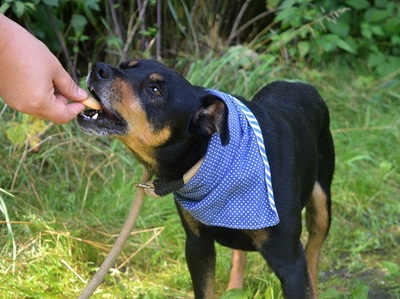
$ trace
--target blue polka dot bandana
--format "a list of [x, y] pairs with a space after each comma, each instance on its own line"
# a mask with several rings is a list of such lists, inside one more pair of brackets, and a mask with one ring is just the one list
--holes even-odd
[[180, 205], [199, 221], [207, 225], [239, 229], [257, 229], [275, 225], [280, 221], [275, 205], [272, 188], [270, 170], [265, 150], [262, 133], [256, 119], [247, 107], [238, 100], [230, 95], [214, 90], [207, 90], [212, 94], [216, 95], [224, 101], [228, 108], [228, 125], [230, 137], [230, 143], [223, 147], [219, 134], [215, 132], [211, 137], [204, 160], [199, 170], [190, 181], [174, 193], [176, 199]]

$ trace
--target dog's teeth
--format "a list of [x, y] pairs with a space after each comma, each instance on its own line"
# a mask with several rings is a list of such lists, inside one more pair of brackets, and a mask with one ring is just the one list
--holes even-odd
[[97, 113], [93, 115], [92, 118], [92, 119], [96, 120], [98, 117], [98, 113]]

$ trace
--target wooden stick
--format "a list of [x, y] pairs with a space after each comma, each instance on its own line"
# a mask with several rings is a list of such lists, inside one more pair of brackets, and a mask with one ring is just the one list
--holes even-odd
[[[105, 276], [113, 265], [125, 244], [134, 226], [142, 205], [145, 193], [144, 188], [137, 188], [130, 210], [125, 223], [114, 245], [95, 275], [87, 286], [78, 298], [79, 299], [87, 299], [91, 297], [91, 296], [103, 280]], [[141, 182], [146, 182], [150, 180], [152, 175], [146, 170], [142, 173]]]

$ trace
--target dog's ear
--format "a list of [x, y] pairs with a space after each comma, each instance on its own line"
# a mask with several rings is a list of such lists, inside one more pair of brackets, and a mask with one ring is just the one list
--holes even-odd
[[194, 115], [190, 121], [189, 128], [189, 133], [199, 136], [209, 136], [216, 132], [220, 135], [222, 145], [225, 146], [229, 143], [230, 139], [229, 131], [228, 126], [228, 110], [226, 105], [223, 100], [214, 95], [208, 94], [201, 97], [201, 107], [196, 111]]

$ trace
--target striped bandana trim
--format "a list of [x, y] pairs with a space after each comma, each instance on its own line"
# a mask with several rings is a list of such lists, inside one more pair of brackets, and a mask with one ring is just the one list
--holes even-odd
[[206, 225], [217, 226], [239, 229], [257, 229], [275, 225], [280, 222], [275, 204], [272, 186], [271, 174], [261, 129], [255, 117], [247, 107], [240, 101], [228, 94], [213, 90], [207, 90], [212, 94], [216, 95], [224, 101], [228, 108], [228, 125], [230, 140], [228, 145], [222, 146], [220, 137], [217, 132], [212, 135], [204, 160], [197, 173], [180, 189], [174, 192], [175, 197], [179, 204], [195, 218]]
[[233, 98], [236, 102], [241, 108], [247, 119], [254, 132], [255, 136], [256, 136], [260, 154], [262, 158], [265, 168], [265, 179], [267, 187], [268, 193], [268, 200], [271, 207], [276, 214], [277, 212], [273, 192], [272, 185], [270, 168], [268, 160], [266, 153], [265, 145], [261, 129], [256, 118], [247, 106], [246, 106], [240, 101], [235, 98]]

